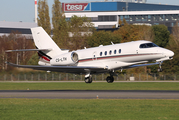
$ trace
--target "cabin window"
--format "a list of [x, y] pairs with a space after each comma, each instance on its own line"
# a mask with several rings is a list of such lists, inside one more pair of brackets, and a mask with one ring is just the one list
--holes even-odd
[[100, 52], [100, 56], [102, 56], [102, 52]]
[[107, 51], [105, 51], [105, 55], [107, 55]]
[[114, 54], [116, 54], [116, 50], [114, 50]]
[[146, 48], [148, 47], [144, 44], [142, 44], [141, 43], [140, 48]]
[[152, 43], [147, 43], [146, 45], [148, 48], [153, 47], [158, 47], [156, 44]]
[[109, 52], [109, 55], [113, 54], [112, 53], [111, 49]]
[[119, 53], [121, 53], [121, 49], [119, 49]]
[[144, 43], [146, 44], [142, 44], [138, 47], [141, 48], [145, 48], [158, 47], [156, 44], [152, 43]]

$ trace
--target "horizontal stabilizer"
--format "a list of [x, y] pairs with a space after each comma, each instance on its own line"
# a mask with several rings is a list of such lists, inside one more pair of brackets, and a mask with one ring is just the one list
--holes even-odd
[[53, 49], [20, 49], [18, 50], [7, 50], [4, 52], [15, 52], [28, 51], [51, 51]]

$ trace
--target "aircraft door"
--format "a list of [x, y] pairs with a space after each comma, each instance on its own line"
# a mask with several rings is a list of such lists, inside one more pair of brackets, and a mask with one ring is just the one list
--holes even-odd
[[97, 52], [95, 52], [97, 51], [93, 52], [93, 57], [92, 58], [93, 60], [97, 60]]

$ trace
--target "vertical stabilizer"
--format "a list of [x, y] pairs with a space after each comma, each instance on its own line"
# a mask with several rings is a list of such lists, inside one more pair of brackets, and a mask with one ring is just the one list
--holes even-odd
[[40, 51], [42, 52], [46, 55], [52, 58], [56, 56], [57, 54], [61, 53], [61, 50], [57, 45], [46, 32], [42, 27], [38, 27], [34, 28], [31, 28], [32, 35], [36, 46], [38, 49], [53, 49], [50, 51]]

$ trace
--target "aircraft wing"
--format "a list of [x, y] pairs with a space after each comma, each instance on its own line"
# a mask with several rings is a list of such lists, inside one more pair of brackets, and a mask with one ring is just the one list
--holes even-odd
[[79, 73], [84, 74], [90, 72], [91, 74], [96, 73], [108, 72], [107, 71], [107, 69], [96, 67], [76, 66], [47, 66], [31, 65], [19, 65], [8, 62], [5, 63], [11, 66], [23, 68], [28, 68], [36, 70], [50, 71], [59, 72], [63, 72], [70, 73], [81, 74]]
[[159, 62], [157, 62], [155, 63], [143, 64], [133, 65], [125, 67], [123, 68], [126, 69], [138, 67], [141, 67], [146, 66], [157, 65], [161, 63]]
[[[48, 66], [32, 65], [19, 65], [8, 62], [5, 63], [9, 65], [11, 65], [9, 66], [24, 68], [28, 68], [36, 70], [50, 71], [57, 72], [73, 73], [76, 74], [85, 74], [89, 72], [92, 74], [99, 73], [103, 73], [108, 72], [108, 69], [97, 67], [81, 66]], [[154, 65], [160, 64], [160, 62], [156, 62], [156, 63], [143, 64], [133, 65], [127, 66], [122, 68], [124, 69], [128, 69], [138, 67], [140, 67]]]

